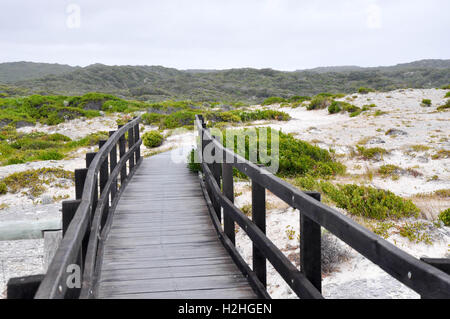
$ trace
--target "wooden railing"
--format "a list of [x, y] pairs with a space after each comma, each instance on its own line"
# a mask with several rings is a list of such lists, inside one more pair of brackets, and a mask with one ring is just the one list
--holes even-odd
[[[321, 227], [323, 227], [380, 267], [397, 280], [420, 294], [424, 298], [450, 298], [450, 276], [439, 268], [413, 257], [355, 222], [338, 211], [321, 203], [319, 193], [304, 192], [275, 176], [262, 167], [248, 161], [223, 146], [207, 129], [202, 115], [196, 117], [195, 124], [200, 137], [199, 154], [203, 175], [202, 185], [214, 225], [224, 245], [239, 267], [247, 276], [254, 290], [263, 298], [269, 298], [266, 288], [267, 284], [266, 261], [267, 259], [295, 293], [301, 298], [323, 298], [321, 291]], [[266, 227], [265, 194], [267, 190], [300, 212], [300, 269], [297, 269], [266, 235]], [[234, 205], [233, 168], [248, 176], [252, 185], [252, 219], [250, 219]], [[252, 269], [244, 260], [235, 247], [235, 222], [247, 235], [253, 244]], [[204, 151], [207, 147], [217, 154], [223, 154], [224, 163], [213, 162], [208, 164], [204, 160]], [[223, 215], [223, 229], [221, 224]]]
[[[62, 202], [63, 238], [48, 269], [46, 274], [39, 287], [35, 297], [39, 299], [58, 298], [91, 298], [98, 277], [102, 254], [103, 242], [111, 223], [111, 217], [122, 191], [142, 160], [140, 153], [140, 146], [142, 142], [139, 136], [139, 128], [140, 116], [124, 125], [120, 125], [117, 131], [110, 131], [108, 141], [99, 141], [99, 152], [86, 154], [86, 169], [75, 169], [75, 184], [76, 200]], [[81, 286], [77, 285], [81, 281]]]

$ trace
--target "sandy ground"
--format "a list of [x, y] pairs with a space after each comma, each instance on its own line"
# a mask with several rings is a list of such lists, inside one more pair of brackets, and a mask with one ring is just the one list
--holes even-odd
[[[397, 234], [392, 234], [387, 240], [416, 257], [450, 258], [450, 227], [434, 227], [432, 222], [440, 211], [450, 207], [450, 198], [416, 198], [415, 195], [450, 188], [450, 158], [433, 159], [430, 157], [439, 150], [450, 150], [450, 131], [448, 125], [450, 118], [449, 112], [435, 112], [435, 107], [443, 104], [446, 91], [433, 89], [429, 90], [400, 90], [384, 93], [354, 94], [341, 99], [345, 100], [354, 96], [349, 102], [358, 106], [375, 103], [377, 107], [352, 119], [348, 114], [329, 115], [327, 110], [307, 111], [305, 107], [294, 108], [280, 108], [278, 104], [271, 107], [291, 114], [292, 120], [286, 122], [260, 123], [260, 125], [276, 128], [327, 149], [334, 149], [338, 155], [338, 159], [347, 165], [349, 175], [338, 182], [347, 183], [362, 182], [373, 187], [391, 190], [398, 195], [411, 198], [424, 211], [420, 219], [411, 221], [419, 221], [427, 225], [427, 233], [433, 240], [432, 246], [424, 243], [415, 244]], [[323, 276], [323, 295], [328, 298], [419, 298], [418, 294], [401, 284], [340, 240], [328, 233], [325, 240], [328, 244], [323, 247], [324, 253], [332, 256], [333, 271]], [[298, 266], [298, 256], [299, 212], [294, 210], [275, 200], [268, 208], [267, 217], [268, 237]], [[365, 180], [360, 177], [368, 171], [376, 172], [380, 165], [393, 164], [405, 169], [410, 168], [420, 172], [420, 176], [400, 175], [400, 179], [383, 178], [374, 174], [373, 180]], [[269, 264], [268, 269], [268, 292], [275, 298], [293, 298], [297, 297]], [[366, 140], [365, 147], [382, 147], [390, 152], [382, 158], [368, 161], [352, 155], [352, 150], [360, 140]], [[240, 208], [251, 203], [251, 194], [247, 183], [238, 183], [235, 190], [239, 195], [236, 199], [236, 205]], [[247, 261], [251, 263], [251, 243], [243, 231], [239, 230], [237, 234], [237, 246]], [[403, 131], [407, 134], [391, 137], [384, 133], [391, 128]], [[427, 145], [428, 150], [416, 152], [411, 150], [411, 145]], [[425, 97], [432, 100], [433, 107], [423, 107], [419, 104]], [[376, 109], [388, 113], [380, 116], [373, 116]]]
[[[258, 123], [271, 126], [327, 149], [335, 149], [339, 160], [347, 166], [349, 175], [339, 182], [364, 182], [369, 185], [390, 190], [404, 197], [450, 188], [450, 167], [448, 158], [432, 159], [432, 155], [441, 149], [450, 150], [449, 112], [434, 112], [436, 106], [443, 104], [446, 91], [442, 90], [399, 90], [385, 93], [353, 94], [341, 99], [359, 106], [374, 103], [378, 106], [352, 119], [346, 114], [329, 115], [326, 110], [308, 111], [304, 108], [281, 108], [293, 117], [289, 122]], [[331, 234], [324, 232], [324, 259], [329, 260], [323, 280], [323, 296], [334, 298], [415, 298], [419, 296], [399, 283]], [[52, 196], [74, 196], [73, 184], [64, 188], [52, 186], [39, 198], [31, 198], [25, 194], [9, 194], [0, 196], [0, 201], [10, 206], [0, 211], [0, 223], [18, 220], [37, 220], [59, 217], [59, 202], [51, 202]], [[0, 241], [0, 298], [8, 278], [42, 272], [43, 239], [32, 240]], [[269, 193], [268, 198], [267, 230], [269, 238], [279, 247], [294, 264], [298, 264], [299, 212], [288, 207]], [[60, 133], [76, 139], [96, 131], [116, 130], [116, 115], [85, 120], [77, 119], [54, 126], [25, 127], [19, 130], [26, 132], [34, 130], [50, 133]], [[387, 240], [417, 257], [449, 257], [450, 231], [448, 227], [429, 228], [434, 241], [433, 245], [413, 244], [406, 239], [394, 234]], [[166, 131], [163, 145], [150, 151], [142, 146], [141, 153], [145, 156], [182, 147], [183, 152], [173, 151], [173, 160], [183, 161], [195, 142], [194, 131]], [[69, 160], [36, 162], [0, 167], [0, 178], [14, 172], [43, 167], [59, 167], [69, 170], [84, 167], [84, 154], [94, 149], [79, 149]], [[416, 177], [403, 173], [398, 180], [378, 177], [375, 173], [372, 180], [361, 180], [361, 176], [368, 171], [374, 171], [383, 164], [395, 164], [405, 169], [412, 168], [422, 174]], [[275, 298], [295, 298], [294, 294], [269, 264], [268, 273], [269, 292]], [[356, 143], [366, 140], [366, 147], [382, 147], [390, 151], [383, 158], [368, 161], [351, 155]], [[422, 199], [420, 207], [427, 213], [421, 218], [433, 220], [438, 212], [450, 206], [450, 198], [444, 199]], [[236, 206], [241, 207], [250, 203], [250, 188], [244, 181], [236, 184]], [[246, 260], [251, 263], [251, 244], [243, 231], [239, 229], [236, 240], [237, 246]], [[391, 128], [404, 131], [407, 135], [388, 136], [384, 133]], [[427, 145], [429, 150], [418, 152], [411, 151], [411, 145]], [[432, 99], [433, 107], [423, 107], [419, 104], [423, 98]], [[388, 113], [380, 116], [373, 116], [376, 109]], [[146, 125], [142, 133], [157, 128]], [[281, 109], [276, 105], [272, 108]]]

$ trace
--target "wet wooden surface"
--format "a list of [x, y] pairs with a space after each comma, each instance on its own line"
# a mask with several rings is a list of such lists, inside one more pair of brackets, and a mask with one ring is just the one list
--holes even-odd
[[211, 222], [197, 176], [188, 170], [185, 163], [174, 163], [167, 152], [145, 159], [125, 190], [115, 212], [110, 232], [105, 243], [101, 274], [96, 293], [96, 298], [253, 298], [257, 298], [247, 280], [238, 269], [219, 240]]

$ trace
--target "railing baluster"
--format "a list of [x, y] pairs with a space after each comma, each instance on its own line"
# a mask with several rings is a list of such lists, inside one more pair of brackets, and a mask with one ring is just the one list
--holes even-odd
[[[321, 293], [321, 229], [320, 225], [316, 223], [304, 214], [300, 212], [300, 270]], [[321, 200], [321, 194], [317, 192], [307, 192], [308, 195], [319, 201]]]
[[77, 199], [81, 199], [87, 174], [88, 170], [87, 168], [83, 169], [75, 169], [75, 198]]
[[[114, 144], [109, 156], [110, 160], [110, 174], [112, 173], [115, 168], [117, 164], [117, 144]], [[115, 179], [111, 188], [111, 204], [114, 199], [116, 195], [117, 189], [117, 179]], [[109, 136], [111, 137], [115, 132], [116, 131], [109, 131]]]
[[[78, 199], [76, 200], [68, 200], [62, 202], [62, 228], [63, 238], [82, 200]], [[85, 256], [87, 245], [87, 239], [86, 237], [82, 244], [77, 255], [76, 263], [80, 268], [82, 274], [83, 267], [83, 263]], [[73, 288], [66, 291], [66, 297], [70, 299], [75, 298], [79, 295], [80, 289]]]
[[[216, 161], [214, 160], [211, 164], [211, 170], [214, 178], [220, 189], [221, 187], [221, 173], [222, 175], [221, 169], [221, 165], [220, 163], [216, 163]], [[216, 212], [218, 218], [220, 223], [222, 220], [221, 207], [219, 202], [216, 200], [213, 201], [213, 206]], [[216, 152], [216, 148], [214, 147], [212, 151], [212, 154], [214, 158], [215, 158]], [[214, 137], [212, 138], [217, 140], [217, 137], [213, 136]]]
[[[254, 181], [252, 181], [252, 220], [257, 227], [265, 234], [266, 232], [266, 189]], [[266, 259], [253, 242], [252, 241], [253, 249], [253, 270], [260, 281], [264, 287], [267, 287], [267, 280]]]
[[[139, 125], [139, 123], [137, 123], [134, 127], [134, 144], [137, 143], [140, 138]], [[135, 153], [135, 163], [137, 164], [140, 158], [140, 148], [137, 148], [136, 152]]]
[[[232, 202], [234, 202], [234, 196], [233, 173], [233, 168], [231, 164], [225, 163], [225, 159], [223, 164], [222, 162], [222, 190], [224, 195]], [[235, 223], [227, 211], [224, 210], [223, 214], [224, 230], [225, 235], [229, 238], [231, 242], [235, 245]]]
[[[128, 131], [128, 151], [134, 144], [134, 129], [132, 126]], [[130, 174], [133, 169], [135, 164], [135, 158], [134, 156], [130, 156], [129, 163], [129, 172]]]
[[[125, 154], [126, 152], [126, 143], [124, 135], [122, 135], [119, 139], [119, 155], [121, 159]], [[121, 185], [123, 185], [124, 184], [127, 177], [127, 175], [126, 164], [122, 166], [120, 176]], [[118, 127], [119, 129], [124, 125], [119, 125]]]
[[[105, 160], [103, 162], [100, 167], [99, 175], [100, 175], [99, 179], [100, 185], [100, 195], [102, 194], [105, 188], [106, 183], [108, 182], [109, 176], [109, 170], [108, 164], [109, 156], [106, 156]], [[106, 220], [109, 210], [109, 196], [106, 197], [106, 202], [102, 213], [101, 224], [103, 226]], [[100, 140], [99, 143], [99, 148], [100, 148], [107, 142], [104, 140]]]

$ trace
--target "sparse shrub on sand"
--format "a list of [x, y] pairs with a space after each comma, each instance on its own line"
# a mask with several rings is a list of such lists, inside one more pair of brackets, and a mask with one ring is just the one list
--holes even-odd
[[148, 131], [150, 132], [146, 132], [142, 137], [143, 144], [148, 148], [154, 148], [159, 146], [162, 145], [164, 138], [160, 132], [156, 131]]
[[358, 90], [358, 93], [362, 94], [366, 94], [370, 92], [374, 92], [375, 90], [373, 89], [364, 87], [360, 87]]
[[41, 169], [29, 170], [13, 173], [0, 180], [0, 184], [2, 183], [7, 186], [7, 190], [11, 193], [17, 193], [25, 188], [29, 190], [26, 193], [36, 197], [44, 193], [47, 189], [45, 185], [49, 185], [57, 179], [67, 179], [74, 180], [74, 173], [70, 171], [65, 170], [58, 168], [39, 168]]
[[446, 111], [450, 109], [450, 99], [448, 99], [445, 104], [442, 105], [438, 107], [437, 108], [438, 111]]
[[356, 147], [358, 154], [364, 158], [365, 159], [374, 159], [376, 158], [381, 159], [383, 155], [388, 153], [389, 152], [385, 149], [380, 147], [368, 148], [362, 147], [364, 146], [357, 145]]
[[421, 106], [428, 107], [432, 106], [430, 105], [432, 104], [430, 99], [422, 99], [421, 104]]

